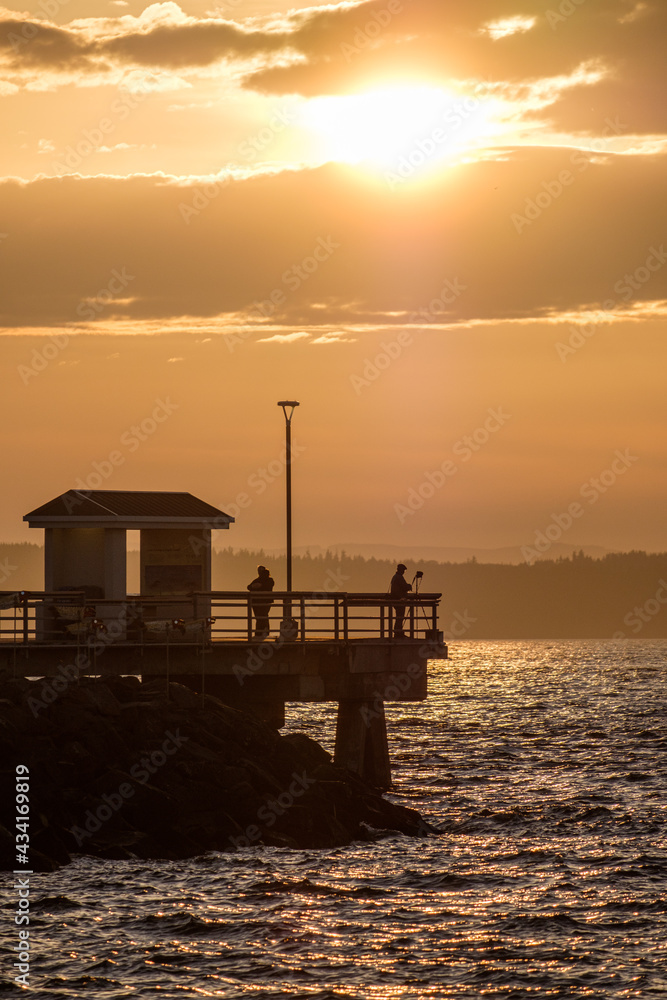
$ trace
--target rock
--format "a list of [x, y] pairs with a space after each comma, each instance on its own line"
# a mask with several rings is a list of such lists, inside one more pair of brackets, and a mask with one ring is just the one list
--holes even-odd
[[328, 765], [331, 761], [331, 755], [315, 741], [304, 733], [295, 733], [283, 736], [282, 740], [285, 745], [292, 747], [295, 751], [303, 756], [313, 768], [323, 765]]
[[73, 687], [68, 700], [106, 716], [119, 716], [122, 705], [105, 682], [92, 683], [87, 679], [85, 683]]
[[1, 679], [2, 687], [2, 698], [10, 700], [17, 705], [23, 705], [27, 696], [30, 692], [32, 688], [31, 682], [25, 678], [21, 677], [13, 678], [4, 674]]
[[[394, 805], [359, 778], [332, 763], [330, 755], [306, 734], [281, 735], [254, 717], [228, 706], [212, 695], [201, 696], [178, 684], [158, 680], [143, 684], [135, 677], [96, 679], [85, 677], [54, 693], [44, 681], [0, 680], [0, 744], [4, 751], [0, 772], [11, 786], [15, 776], [8, 763], [25, 762], [30, 770], [31, 827], [30, 862], [35, 870], [52, 870], [78, 852], [108, 858], [177, 858], [259, 844], [296, 848], [332, 847], [375, 836], [380, 829], [418, 836], [430, 830], [417, 812]], [[13, 801], [5, 799], [0, 804], [0, 866], [13, 871], [15, 856]], [[39, 696], [48, 691], [49, 703]]]
[[141, 686], [141, 681], [139, 677], [133, 676], [118, 677], [114, 676], [105, 679], [106, 685], [120, 703], [123, 703], [136, 700]]
[[201, 706], [202, 696], [186, 686], [179, 683], [171, 683], [169, 687], [169, 699], [174, 706], [178, 708], [195, 709]]

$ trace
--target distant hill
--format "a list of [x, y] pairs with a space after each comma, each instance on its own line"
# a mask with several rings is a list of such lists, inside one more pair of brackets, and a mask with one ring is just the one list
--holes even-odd
[[[520, 564], [526, 562], [519, 546], [496, 548], [491, 549], [476, 547], [413, 546], [403, 547], [391, 544], [375, 543], [353, 543], [338, 543], [328, 546], [301, 546], [294, 549], [294, 553], [300, 555], [321, 555], [327, 552], [384, 560], [403, 561], [419, 561], [424, 560], [459, 563], [474, 559], [482, 563]], [[585, 555], [600, 559], [611, 551], [600, 546], [579, 546], [560, 543], [552, 543], [545, 558], [549, 559], [568, 558], [577, 552], [583, 551]], [[273, 555], [270, 549], [266, 555]], [[275, 550], [278, 555], [283, 550]]]
[[[44, 548], [40, 545], [27, 542], [23, 543], [0, 543], [0, 591], [29, 590], [41, 590], [44, 586]], [[132, 589], [139, 590], [139, 552], [129, 552], [128, 557], [128, 570]]]
[[42, 589], [44, 585], [44, 563], [43, 546], [32, 543], [0, 543], [0, 590], [24, 590]]

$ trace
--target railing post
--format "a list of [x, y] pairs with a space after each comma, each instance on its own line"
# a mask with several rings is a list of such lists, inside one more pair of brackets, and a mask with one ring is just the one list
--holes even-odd
[[348, 613], [349, 609], [348, 604], [347, 595], [344, 595], [343, 600], [343, 637], [346, 642], [349, 637], [349, 628]]
[[302, 642], [305, 641], [306, 635], [306, 616], [305, 599], [302, 595], [299, 599], [300, 622], [301, 640]]
[[334, 639], [339, 640], [340, 635], [339, 612], [339, 598], [336, 596], [334, 596]]
[[22, 602], [23, 606], [22, 615], [23, 644], [27, 645], [28, 643], [29, 626], [28, 611], [28, 593], [22, 593]]
[[247, 635], [249, 643], [252, 639], [252, 632], [253, 628], [252, 623], [252, 613], [251, 600], [250, 595], [246, 598], [247, 602]]

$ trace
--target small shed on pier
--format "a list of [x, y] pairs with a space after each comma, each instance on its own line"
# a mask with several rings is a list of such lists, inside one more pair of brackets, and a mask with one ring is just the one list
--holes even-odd
[[211, 590], [211, 529], [228, 529], [234, 518], [187, 492], [163, 492], [84, 490], [71, 489], [23, 516], [30, 527], [45, 529], [45, 591], [82, 590], [89, 599], [124, 600], [126, 593], [126, 530], [140, 530], [141, 596], [169, 596]]

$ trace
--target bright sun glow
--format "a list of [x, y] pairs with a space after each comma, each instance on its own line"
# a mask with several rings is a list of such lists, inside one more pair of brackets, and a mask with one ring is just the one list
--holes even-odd
[[407, 163], [415, 172], [457, 157], [467, 148], [479, 146], [498, 129], [489, 119], [491, 109], [489, 101], [458, 95], [434, 87], [396, 87], [375, 90], [358, 95], [312, 98], [304, 109], [302, 123], [320, 139], [320, 153], [324, 159], [350, 163], [368, 163], [392, 172]]

